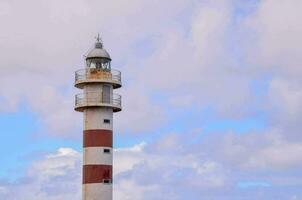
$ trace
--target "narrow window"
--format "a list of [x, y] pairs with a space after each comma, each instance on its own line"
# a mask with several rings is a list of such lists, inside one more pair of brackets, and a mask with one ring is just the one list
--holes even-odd
[[111, 102], [110, 98], [111, 100], [110, 93], [110, 86], [108, 85], [103, 85], [102, 98], [103, 102], [102, 100], [102, 103], [106, 103], [110, 104]]
[[104, 149], [104, 153], [110, 153], [110, 149]]
[[110, 124], [110, 119], [104, 119], [104, 123], [109, 124]]

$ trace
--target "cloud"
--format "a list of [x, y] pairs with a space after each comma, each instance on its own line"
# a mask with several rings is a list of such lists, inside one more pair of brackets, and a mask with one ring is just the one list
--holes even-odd
[[302, 112], [301, 108], [302, 104], [302, 88], [300, 83], [295, 80], [288, 81], [284, 79], [276, 78], [270, 82], [269, 87], [269, 91], [268, 100], [270, 104], [268, 107], [271, 112], [271, 118], [270, 118], [272, 126], [277, 127], [284, 131], [284, 137], [289, 140], [296, 141], [297, 139], [301, 140], [301, 122]]
[[236, 34], [237, 29], [233, 30], [232, 22], [233, 16], [231, 12], [232, 6], [231, 1], [225, 1], [225, 3], [200, 3], [191, 11], [193, 13], [188, 21], [189, 31], [182, 26], [174, 25], [160, 31], [158, 35], [153, 39], [152, 48], [154, 49], [150, 55], [137, 61], [139, 66], [143, 65], [145, 66], [137, 70], [137, 74], [134, 78], [133, 82], [138, 83], [144, 83], [149, 91], [166, 95], [172, 100], [172, 104], [168, 104], [167, 108], [170, 109], [173, 104], [173, 99], [180, 99], [184, 96], [188, 96], [191, 104], [201, 109], [211, 108], [219, 115], [224, 117], [235, 118], [245, 116], [250, 113], [249, 108], [243, 105], [255, 103], [250, 88], [252, 77], [249, 73], [238, 61], [238, 59], [233, 53], [229, 46], [232, 34]]
[[20, 199], [29, 200], [33, 199], [40, 200], [52, 200], [75, 199], [80, 199], [81, 195], [81, 177], [80, 173], [81, 163], [81, 154], [69, 148], [60, 148], [55, 153], [46, 154], [38, 160], [32, 162], [28, 167], [26, 174], [21, 178], [13, 182], [5, 182], [0, 183], [1, 186], [0, 199], [8, 199], [15, 200]]
[[[88, 2], [80, 0], [61, 3], [57, 1], [38, 3], [34, 0], [25, 3], [3, 2], [2, 15], [6, 17], [0, 42], [2, 47], [0, 53], [5, 55], [1, 61], [1, 84], [10, 86], [1, 88], [0, 93], [2, 105], [0, 109], [5, 111], [16, 110], [24, 102], [42, 118], [41, 122], [50, 130], [49, 134], [57, 136], [72, 137], [76, 131], [80, 131], [80, 127], [73, 124], [81, 124], [81, 116], [72, 112], [73, 93], [77, 93], [72, 88], [74, 70], [83, 66], [83, 54], [89, 47], [93, 32], [102, 31], [105, 38], [105, 45], [110, 51], [118, 68], [122, 69], [125, 88], [120, 91], [124, 97], [124, 111], [117, 120], [118, 132], [144, 132], [165, 124], [168, 110], [178, 106], [194, 104], [201, 110], [210, 108], [217, 114], [225, 118], [241, 118], [249, 115], [260, 107], [251, 87], [252, 82], [258, 79], [264, 68], [274, 71], [281, 69], [288, 72], [282, 74], [297, 74], [299, 59], [296, 55], [300, 48], [298, 40], [300, 30], [295, 21], [298, 15], [297, 9], [292, 10], [287, 0], [276, 6], [274, 1], [259, 2], [253, 12], [241, 16], [239, 23], [236, 9], [247, 9], [251, 3], [243, 5], [236, 1], [211, 2], [205, 1], [200, 2], [177, 0], [172, 4], [164, 1], [158, 9], [157, 2], [135, 1], [126, 5], [121, 1], [103, 2], [94, 1]], [[170, 101], [157, 102], [153, 100], [163, 92]], [[282, 28], [278, 23], [280, 9], [284, 10], [282, 20], [287, 24]], [[149, 45], [151, 49], [145, 56], [136, 56]], [[46, 98], [42, 91], [51, 91], [52, 97]], [[40, 8], [33, 12], [27, 13], [34, 5]], [[243, 45], [235, 43], [237, 37], [242, 40]], [[239, 51], [247, 52], [241, 59]], [[255, 35], [249, 33], [245, 39], [243, 34], [249, 31]], [[179, 16], [185, 16], [182, 21], [178, 21]], [[22, 24], [17, 27], [10, 24]], [[296, 9], [301, 3], [296, 2]], [[144, 44], [142, 49], [137, 46]], [[103, 13], [101, 18], [97, 13]], [[145, 10], [143, 17], [141, 11]], [[278, 62], [280, 66], [274, 67]]]
[[[161, 109], [148, 99], [152, 94], [144, 91], [143, 83], [128, 84], [127, 72], [131, 61], [141, 49], [134, 48], [138, 42], [156, 34], [181, 12], [192, 6], [183, 0], [173, 1], [173, 4], [166, 2], [135, 1], [126, 4], [122, 1], [113, 1], [107, 2], [78, 0], [61, 2], [57, 1], [41, 1], [31, 0], [26, 2], [12, 2], [4, 1], [1, 10], [3, 29], [0, 38], [0, 52], [3, 57], [0, 63], [0, 84], [8, 86], [0, 89], [1, 104], [0, 111], [15, 111], [22, 105], [28, 106], [30, 110], [38, 114], [41, 119], [42, 125], [48, 130], [47, 134], [57, 137], [74, 138], [74, 132], [80, 131], [80, 115], [73, 113], [73, 94], [77, 92], [73, 88], [73, 76], [75, 70], [84, 67], [82, 55], [93, 45], [93, 37], [97, 32], [101, 32], [104, 38], [105, 46], [113, 57], [113, 65], [122, 70], [125, 89], [120, 92], [127, 95], [123, 102], [125, 115], [128, 121], [119, 120], [118, 132], [139, 132], [148, 130], [160, 121], [164, 121], [164, 116]], [[164, 23], [156, 23], [159, 19]], [[140, 126], [133, 126], [133, 124], [140, 124]], [[144, 15], [142, 19], [142, 9]]]
[[[74, 91], [72, 87], [74, 70], [83, 67], [83, 55], [93, 41], [94, 34], [100, 30], [104, 36], [105, 46], [113, 56], [113, 64], [123, 71], [124, 88], [117, 92], [123, 93], [123, 112], [118, 114], [115, 122], [117, 133], [138, 134], [144, 134], [162, 128], [170, 129], [176, 124], [169, 124], [168, 112], [180, 107], [188, 108], [196, 113], [209, 109], [217, 118], [237, 120], [248, 118], [265, 118], [265, 130], [256, 133], [250, 132], [241, 135], [227, 132], [207, 134], [200, 140], [187, 131], [177, 134], [162, 133], [163, 137], [150, 144], [142, 143], [130, 148], [117, 149], [115, 153], [115, 183], [116, 199], [197, 199], [201, 197], [208, 199], [273, 199], [277, 196], [284, 199], [299, 199], [301, 195], [301, 138], [301, 66], [301, 22], [297, 21], [300, 17], [301, 4], [300, 0], [262, 1], [253, 1], [252, 5], [238, 1], [223, 1], [218, 3], [211, 1], [134, 1], [130, 2], [120, 1], [40, 1], [33, 0], [25, 2], [12, 2], [4, 1], [0, 3], [0, 23], [4, 24], [0, 39], [0, 52], [2, 56], [0, 63], [0, 93], [1, 111], [11, 111], [25, 105], [33, 112], [38, 114], [47, 133], [57, 137], [71, 137], [80, 130], [81, 114], [75, 114], [72, 107]], [[4, 181], [0, 184], [0, 197], [6, 199], [41, 199], [45, 200], [80, 199], [80, 154], [71, 149], [61, 149], [32, 163], [24, 178], [12, 183]], [[244, 190], [236, 188], [237, 182], [268, 182], [272, 187], [255, 187]], [[255, 82], [265, 82], [263, 88], [253, 88]], [[180, 114], [169, 118], [189, 121]]]
[[[288, 170], [298, 170], [302, 165], [302, 160], [300, 156], [302, 146], [300, 142], [288, 142], [281, 133], [275, 130], [271, 130], [270, 132], [260, 133], [250, 133], [243, 135], [237, 135], [233, 133], [225, 134], [219, 139], [212, 136], [212, 139], [202, 142], [206, 149], [206, 151], [212, 152], [211, 156], [216, 157], [216, 159], [222, 161], [229, 166], [237, 170], [241, 170], [253, 172], [264, 171], [272, 172], [277, 171], [285, 172]], [[219, 149], [215, 149], [216, 145], [220, 147]]]
[[285, 1], [287, 0], [282, 0], [278, 2], [271, 0], [266, 1], [261, 1], [258, 5], [257, 12], [250, 16], [250, 18], [248, 22], [249, 26], [254, 33], [256, 38], [250, 46], [252, 50], [250, 53], [249, 58], [251, 58], [250, 62], [276, 73], [281, 76], [300, 78], [296, 75], [301, 74], [301, 69], [300, 64], [302, 60], [300, 56], [302, 51], [301, 40], [302, 27], [301, 21], [295, 19], [301, 18], [301, 12], [299, 11], [302, 7], [301, 1], [297, 0]]
[[122, 106], [123, 108], [122, 112], [114, 114], [115, 120], [115, 126], [116, 130], [120, 133], [137, 134], [148, 131], [153, 130], [161, 126], [165, 123], [166, 119], [165, 113], [162, 107], [153, 103], [149, 98], [149, 93], [145, 92], [145, 88], [140, 86], [131, 85], [126, 88], [121, 92], [122, 98]]
[[[194, 199], [205, 197], [215, 199], [254, 199], [256, 194], [257, 199], [274, 199], [273, 194], [280, 193], [285, 200], [294, 194], [299, 196], [300, 194], [296, 189], [300, 187], [302, 183], [299, 180], [300, 175], [299, 170], [302, 164], [300, 156], [301, 152], [301, 144], [297, 142], [295, 143], [287, 142], [277, 133], [267, 133], [263, 134], [255, 133], [244, 135], [229, 134], [219, 137], [212, 135], [207, 136], [199, 141], [195, 141], [192, 145], [192, 140], [188, 140], [190, 132], [186, 132], [182, 134], [172, 134], [164, 136], [154, 143], [150, 144], [142, 144], [135, 147], [136, 151], [123, 149], [119, 150], [118, 156], [122, 156], [121, 152], [125, 151], [124, 160], [129, 161], [128, 166], [115, 175], [115, 190], [118, 195], [122, 197], [123, 192], [126, 192], [125, 185], [134, 186], [137, 190], [125, 194], [127, 198], [142, 199], [184, 199], [187, 197]], [[242, 182], [257, 182], [266, 183], [271, 187], [264, 187], [260, 186], [249, 188], [238, 188], [237, 185]], [[124, 163], [117, 156], [115, 164]], [[291, 171], [296, 176], [289, 176], [287, 171]]]
[[[80, 0], [71, 3], [67, 1], [57, 7], [58, 1], [36, 3], [32, 0], [21, 6], [14, 3], [7, 4], [17, 10], [4, 14], [9, 19], [2, 34], [7, 38], [1, 40], [2, 46], [0, 52], [6, 57], [0, 62], [3, 79], [0, 84], [12, 86], [0, 89], [0, 94], [5, 110], [14, 110], [25, 101], [32, 111], [37, 113], [42, 119], [43, 124], [49, 129], [49, 133], [55, 136], [72, 137], [76, 131], [80, 131], [80, 127], [72, 124], [81, 124], [79, 115], [74, 114], [72, 110], [73, 94], [72, 86], [74, 70], [83, 65], [83, 59], [81, 55], [91, 46], [87, 42], [93, 39], [92, 32], [102, 31], [105, 38], [105, 47], [109, 49], [114, 59], [113, 64], [123, 64], [116, 67], [122, 69], [125, 88], [120, 91], [123, 95], [124, 112], [118, 116], [117, 125], [118, 132], [145, 132], [165, 124], [168, 110], [176, 106], [175, 101], [187, 96], [186, 104], [191, 103], [196, 105], [201, 110], [209, 107], [221, 116], [231, 118], [239, 118], [247, 115], [254, 110], [255, 99], [250, 88], [252, 77], [239, 63], [229, 44], [240, 27], [233, 26], [234, 15], [232, 11], [237, 4], [232, 1], [225, 1], [221, 3], [203, 1], [199, 3], [181, 0], [170, 2], [161, 2], [160, 9], [157, 5], [158, 2], [136, 1], [126, 5], [122, 1], [102, 2], [94, 1], [88, 2]], [[10, 25], [17, 21], [18, 16], [22, 16], [22, 33]], [[163, 93], [172, 101], [157, 102], [153, 100]], [[143, 56], [136, 56], [150, 44], [152, 50]], [[41, 9], [27, 15], [33, 4]], [[52, 95], [45, 99], [43, 91], [51, 91]], [[14, 56], [16, 49], [21, 53], [16, 60]], [[179, 17], [185, 15], [184, 22], [178, 21]], [[141, 10], [146, 10], [141, 18]], [[143, 47], [137, 47], [142, 41]], [[97, 13], [103, 13], [100, 18]], [[31, 92], [27, 91], [32, 88]]]
[[[162, 138], [158, 142], [151, 144], [147, 144], [143, 143], [130, 149], [118, 149], [115, 153], [115, 166], [119, 167], [124, 166], [126, 162], [128, 167], [124, 167], [122, 171], [120, 168], [115, 176], [115, 189], [116, 199], [183, 199], [185, 196], [198, 197], [197, 193], [207, 190], [222, 188], [225, 184], [226, 178], [222, 166], [217, 162], [205, 159], [200, 154], [200, 152], [196, 152], [189, 154], [184, 150], [189, 146], [181, 143], [181, 138], [175, 135], [170, 135], [170, 136]], [[194, 194], [189, 194], [190, 190]], [[135, 190], [130, 189], [135, 187]]]
[[[177, 154], [171, 157], [172, 149], [168, 152], [161, 155], [147, 150], [147, 148], [153, 148], [153, 145], [147, 145], [145, 142], [132, 147], [116, 149], [114, 153], [114, 180], [115, 178], [114, 189], [115, 199], [161, 199], [162, 195], [166, 199], [180, 199], [178, 192], [174, 191], [173, 187], [177, 186], [179, 188], [186, 185], [185, 190], [189, 187], [199, 188], [201, 187], [210, 188], [222, 187], [224, 180], [216, 173], [223, 170], [217, 163], [210, 161], [201, 161], [194, 155]], [[38, 160], [32, 162], [29, 166], [25, 176], [13, 182], [1, 182], [0, 199], [20, 199], [55, 200], [59, 200], [68, 198], [75, 199], [80, 199], [81, 189], [81, 154], [73, 149], [67, 148], [59, 148], [56, 152], [46, 154]], [[165, 194], [161, 193], [165, 190], [167, 190]]]
[[302, 151], [302, 144], [298, 143], [282, 143], [280, 144], [276, 144], [272, 145], [260, 150], [251, 156], [246, 164], [246, 165], [250, 167], [274, 169], [277, 168], [283, 168], [287, 169], [287, 168], [292, 166], [297, 167], [301, 167], [302, 163], [301, 155]]
[[[268, 135], [251, 134], [243, 136], [231, 134], [219, 138], [212, 135], [194, 143], [187, 140], [190, 131], [182, 134], [169, 134], [150, 144], [143, 142], [127, 148], [119, 148], [114, 150], [114, 199], [147, 199], [183, 199], [187, 197], [194, 199], [205, 197], [215, 199], [254, 199], [253, 193], [260, 199], [273, 199], [273, 194], [283, 192], [283, 197], [287, 199], [295, 194], [298, 198], [300, 194], [296, 189], [300, 187], [302, 183], [298, 172], [302, 164], [300, 157], [302, 146], [298, 143], [287, 143], [280, 138], [276, 138], [274, 134]], [[32, 162], [29, 166], [25, 176], [13, 182], [0, 181], [0, 198], [9, 199], [28, 199], [59, 200], [68, 198], [81, 199], [81, 153], [69, 148], [60, 148], [56, 152], [44, 154], [41, 158]], [[243, 183], [267, 183], [269, 187], [258, 186], [246, 188], [238, 188], [238, 184]], [[288, 177], [288, 170], [297, 175]]]
[[281, 129], [284, 134], [284, 138], [294, 140], [301, 139], [300, 134], [301, 125], [300, 115], [301, 111], [299, 102], [302, 102], [301, 90], [302, 86], [301, 78], [299, 74], [301, 74], [301, 66], [302, 60], [300, 55], [302, 51], [301, 38], [302, 30], [301, 22], [297, 20], [301, 15], [300, 10], [302, 7], [302, 2], [294, 0], [277, 2], [269, 0], [258, 3], [257, 8], [254, 13], [248, 16], [245, 20], [247, 30], [253, 34], [253, 36], [249, 35], [250, 42], [247, 42], [245, 58], [247, 62], [250, 66], [254, 65], [258, 80], [266, 76], [268, 80], [267, 89], [267, 94], [263, 96], [263, 104], [269, 116], [268, 120], [271, 126]]

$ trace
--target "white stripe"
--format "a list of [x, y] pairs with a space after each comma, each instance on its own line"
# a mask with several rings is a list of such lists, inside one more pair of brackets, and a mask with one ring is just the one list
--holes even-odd
[[94, 184], [83, 184], [83, 200], [112, 200], [112, 184], [96, 183], [92, 183]]
[[[84, 149], [84, 165], [112, 165], [112, 157], [113, 149], [108, 147], [87, 147], [85, 148]], [[107, 153], [103, 151], [106, 149], [110, 151], [110, 153]]]
[[[85, 109], [84, 114], [84, 130], [100, 129], [111, 130], [113, 129], [113, 113], [112, 108], [88, 108], [90, 109]], [[108, 120], [111, 122], [109, 123], [105, 123], [104, 120]]]

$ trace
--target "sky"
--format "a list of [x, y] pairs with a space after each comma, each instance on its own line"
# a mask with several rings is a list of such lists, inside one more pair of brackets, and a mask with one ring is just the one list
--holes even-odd
[[122, 95], [123, 111], [114, 115], [114, 200], [272, 200], [302, 200], [302, 77], [302, 20], [302, 0], [134, 0], [130, 1], [118, 0], [105, 1], [99, 0], [26, 0], [0, 0], [0, 128], [0, 200], [52, 200], [81, 199], [82, 127], [82, 114], [74, 111], [74, 95], [82, 91], [74, 88], [74, 71], [84, 68], [84, 56], [93, 45], [97, 34], [101, 34], [105, 47], [113, 59], [112, 66], [122, 72], [123, 87], [115, 92]]

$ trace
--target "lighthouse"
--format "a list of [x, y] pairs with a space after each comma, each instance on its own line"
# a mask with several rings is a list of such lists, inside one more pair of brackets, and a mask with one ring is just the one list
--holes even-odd
[[122, 110], [121, 103], [121, 96], [113, 93], [114, 89], [120, 88], [122, 86], [121, 81], [121, 72], [111, 68], [111, 58], [108, 52], [104, 49], [104, 45], [99, 36], [98, 36], [94, 46], [86, 56], [86, 67], [75, 72], [75, 87], [83, 90], [82, 93], [75, 95], [75, 110], [83, 113], [83, 157], [82, 180], [82, 200], [112, 200], [112, 176], [113, 154], [113, 113], [118, 112]]

